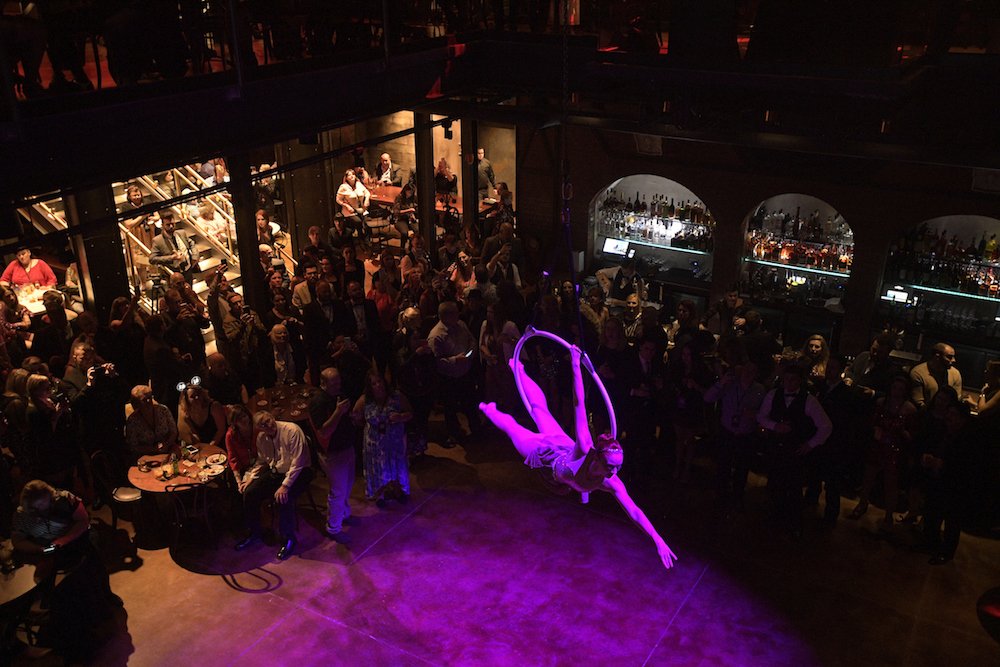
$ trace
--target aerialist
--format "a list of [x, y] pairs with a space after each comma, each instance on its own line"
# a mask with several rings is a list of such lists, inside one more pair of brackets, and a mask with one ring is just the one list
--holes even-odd
[[549, 412], [545, 396], [536, 383], [525, 373], [523, 365], [516, 356], [509, 361], [515, 375], [519, 374], [530, 413], [540, 432], [534, 432], [518, 424], [513, 417], [497, 409], [495, 403], [480, 403], [480, 409], [495, 425], [507, 434], [528, 465], [533, 468], [550, 467], [555, 480], [565, 486], [584, 494], [597, 489], [611, 493], [635, 523], [650, 536], [665, 567], [670, 569], [677, 557], [659, 535], [646, 516], [630, 497], [623, 483], [616, 474], [622, 465], [624, 452], [612, 433], [599, 435], [596, 447], [590, 434], [584, 398], [584, 389], [580, 365], [582, 353], [578, 347], [570, 346], [574, 386], [576, 440], [568, 436]]

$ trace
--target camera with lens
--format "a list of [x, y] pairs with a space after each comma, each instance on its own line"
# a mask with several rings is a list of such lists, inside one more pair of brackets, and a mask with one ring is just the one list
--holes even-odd
[[114, 377], [115, 373], [115, 367], [111, 362], [103, 364], [94, 367], [93, 374], [94, 379]]

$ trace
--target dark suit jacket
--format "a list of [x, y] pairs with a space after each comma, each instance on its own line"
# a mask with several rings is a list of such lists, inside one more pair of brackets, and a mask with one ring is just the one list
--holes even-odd
[[[486, 239], [483, 245], [482, 254], [482, 259], [483, 263], [488, 262], [500, 249], [504, 244], [499, 235], [495, 235]], [[517, 265], [520, 272], [524, 265], [524, 253], [520, 238], [512, 238], [510, 242], [511, 246], [511, 263]]]
[[339, 335], [347, 335], [346, 324], [349, 318], [353, 326], [353, 315], [347, 312], [342, 301], [336, 299], [332, 302], [333, 310], [333, 317], [331, 321], [327, 319], [319, 302], [314, 300], [302, 307], [303, 335], [307, 354], [313, 367], [318, 369], [320, 360], [326, 352], [328, 343]]
[[[398, 187], [402, 186], [402, 169], [392, 164], [390, 168], [391, 176], [391, 185]], [[383, 173], [381, 163], [376, 167], [375, 174], [376, 181], [380, 181]]]
[[[153, 241], [149, 258], [150, 263], [156, 265], [166, 267], [173, 271], [182, 271], [185, 267], [183, 261], [179, 263], [171, 258], [176, 249], [172, 243], [166, 239], [162, 233], [156, 236]], [[197, 259], [193, 243], [184, 231], [175, 228], [174, 236], [182, 247], [187, 246], [190, 250], [190, 255], [192, 259], [191, 266], [193, 267]]]

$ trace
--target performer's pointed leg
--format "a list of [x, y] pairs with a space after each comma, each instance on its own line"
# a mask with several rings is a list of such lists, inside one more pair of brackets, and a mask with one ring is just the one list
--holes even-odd
[[519, 360], [511, 359], [510, 365], [513, 372], [520, 375], [522, 386], [529, 404], [529, 412], [541, 432], [551, 434], [565, 434], [562, 428], [552, 416], [549, 410], [546, 398], [543, 391], [527, 373], [523, 365]]
[[480, 403], [479, 408], [488, 419], [508, 436], [520, 454], [526, 457], [538, 447], [538, 434], [533, 432], [519, 424], [513, 417], [499, 410], [494, 402]]

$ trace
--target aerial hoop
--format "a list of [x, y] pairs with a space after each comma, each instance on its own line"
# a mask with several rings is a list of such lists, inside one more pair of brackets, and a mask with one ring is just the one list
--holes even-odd
[[[611, 400], [603, 383], [586, 353], [581, 351], [581, 366], [589, 372], [603, 399], [608, 414], [611, 434], [616, 437], [618, 432], [615, 412]], [[550, 332], [536, 329], [529, 325], [515, 346], [513, 358], [519, 361], [521, 351], [526, 341], [535, 337], [546, 338], [564, 347], [567, 351], [571, 350], [572, 345], [560, 337]], [[530, 413], [531, 409], [530, 403], [523, 388], [522, 377], [523, 367], [516, 367], [514, 371], [515, 383], [525, 409]], [[583, 401], [584, 397], [580, 396], [578, 400]]]

